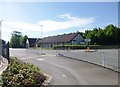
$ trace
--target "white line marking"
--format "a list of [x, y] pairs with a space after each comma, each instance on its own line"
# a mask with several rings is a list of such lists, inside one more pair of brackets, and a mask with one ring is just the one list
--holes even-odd
[[63, 78], [67, 77], [65, 76], [67, 75], [62, 75]]
[[39, 59], [36, 60], [42, 61], [46, 59], [39, 58]]
[[19, 58], [22, 59], [29, 59], [41, 57], [42, 56], [37, 56], [35, 57], [31, 57]]

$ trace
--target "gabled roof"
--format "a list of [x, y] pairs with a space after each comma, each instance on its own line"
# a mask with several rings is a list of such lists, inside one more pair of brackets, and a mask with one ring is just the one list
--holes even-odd
[[65, 42], [69, 42], [75, 38], [78, 34], [81, 34], [78, 32], [76, 33], [72, 33], [60, 35], [54, 36], [45, 37], [45, 38], [38, 40], [37, 44], [38, 43], [52, 43]]
[[28, 38], [28, 40], [30, 44], [34, 44], [36, 42], [37, 38]]

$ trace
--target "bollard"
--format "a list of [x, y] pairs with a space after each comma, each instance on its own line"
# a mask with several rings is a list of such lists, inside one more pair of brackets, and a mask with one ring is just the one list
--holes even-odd
[[87, 47], [87, 52], [89, 52], [89, 47]]
[[70, 47], [68, 47], [68, 51], [70, 51]]
[[56, 55], [57, 57], [58, 55], [57, 52], [58, 53], [56, 49]]
[[105, 63], [104, 52], [102, 52], [102, 66], [105, 66]]

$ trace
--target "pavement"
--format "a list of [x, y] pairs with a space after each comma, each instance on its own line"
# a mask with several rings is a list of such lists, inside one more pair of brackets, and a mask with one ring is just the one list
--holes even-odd
[[38, 50], [20, 49], [10, 49], [10, 56], [12, 56], [16, 57], [21, 60], [25, 62], [31, 63], [37, 66], [41, 69], [41, 71], [45, 72], [47, 74], [52, 76], [52, 79], [50, 85], [118, 85], [118, 73], [108, 69], [92, 64], [81, 61], [76, 60], [63, 57], [60, 57], [55, 55], [56, 51], [52, 50], [47, 51], [43, 51], [47, 54], [45, 55], [41, 55], [42, 50]]

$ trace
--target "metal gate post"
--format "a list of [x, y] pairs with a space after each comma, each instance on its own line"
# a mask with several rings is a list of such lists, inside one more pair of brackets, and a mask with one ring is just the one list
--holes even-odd
[[9, 55], [9, 41], [6, 45], [7, 54], [6, 52], [7, 56], [6, 54], [8, 60], [8, 63], [10, 58]]

